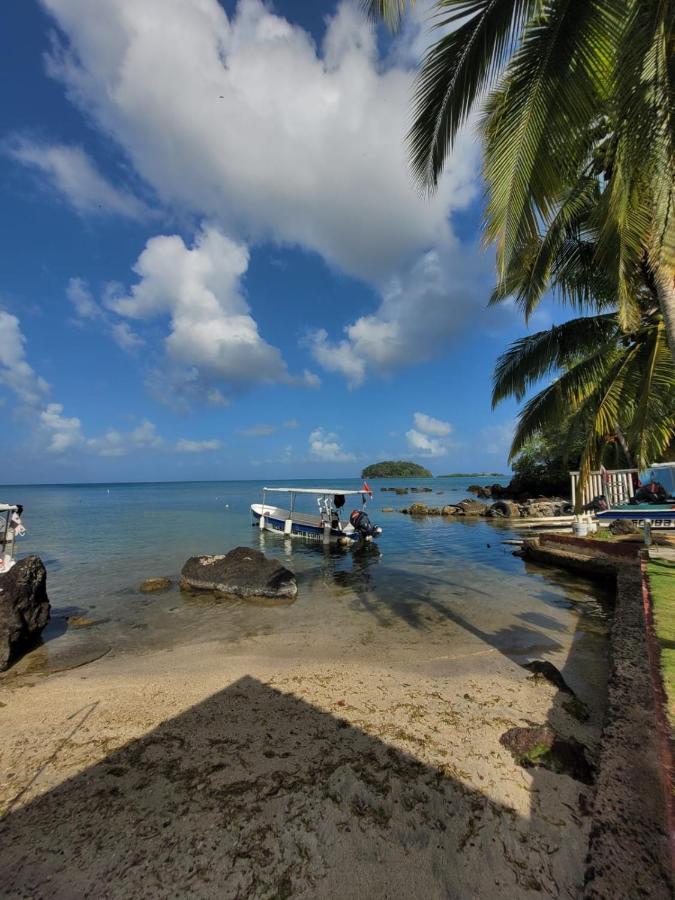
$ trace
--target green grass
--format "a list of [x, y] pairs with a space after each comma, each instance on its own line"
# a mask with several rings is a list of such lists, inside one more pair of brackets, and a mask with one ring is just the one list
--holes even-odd
[[671, 728], [675, 729], [675, 563], [662, 560], [653, 559], [648, 562], [648, 574], [654, 610], [655, 631], [660, 647], [661, 670], [666, 691]]

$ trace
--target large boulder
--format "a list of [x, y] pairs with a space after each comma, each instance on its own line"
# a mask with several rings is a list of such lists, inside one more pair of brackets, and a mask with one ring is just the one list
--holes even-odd
[[32, 556], [20, 560], [7, 572], [0, 576], [0, 671], [4, 671], [13, 662], [36, 642], [50, 617], [50, 605], [46, 590], [46, 569], [38, 557]]
[[508, 500], [500, 500], [491, 505], [488, 515], [492, 517], [498, 517], [515, 518], [520, 517], [520, 509], [518, 505], [512, 501]]
[[237, 547], [225, 555], [191, 557], [183, 566], [180, 585], [182, 589], [206, 591], [245, 598], [293, 599], [297, 593], [297, 584], [295, 574], [275, 560], [267, 559], [262, 552], [246, 547]]
[[476, 500], [470, 499], [466, 499], [457, 504], [457, 506], [465, 516], [481, 516], [486, 515], [488, 509], [487, 505]]

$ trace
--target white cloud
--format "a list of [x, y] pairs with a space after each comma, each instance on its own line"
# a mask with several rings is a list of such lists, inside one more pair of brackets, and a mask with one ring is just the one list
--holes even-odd
[[0, 384], [11, 390], [22, 404], [33, 407], [44, 402], [49, 392], [49, 384], [37, 374], [27, 361], [25, 351], [25, 338], [22, 332], [18, 318], [10, 313], [0, 310]]
[[184, 453], [197, 453], [215, 451], [222, 447], [222, 443], [218, 439], [206, 440], [197, 440], [181, 439], [177, 441], [175, 448], [177, 452]]
[[73, 305], [78, 320], [100, 323], [122, 350], [129, 352], [133, 352], [145, 344], [144, 339], [134, 332], [127, 322], [113, 320], [112, 316], [96, 301], [86, 281], [80, 278], [70, 278], [66, 290], [66, 295]]
[[47, 441], [46, 450], [51, 453], [60, 454], [83, 445], [84, 439], [80, 420], [75, 417], [67, 417], [63, 415], [63, 405], [56, 403], [50, 403], [40, 414], [40, 424]]
[[114, 187], [98, 170], [82, 148], [60, 144], [50, 145], [32, 142], [26, 139], [19, 139], [9, 143], [8, 152], [14, 159], [38, 172], [81, 214], [111, 214], [133, 219], [144, 219], [150, 214], [145, 204], [128, 192]]
[[444, 442], [436, 438], [430, 437], [414, 429], [411, 429], [406, 432], [406, 436], [409, 446], [419, 454], [431, 457], [442, 456], [446, 454], [448, 449]]
[[406, 437], [409, 447], [420, 455], [435, 457], [446, 455], [450, 445], [447, 439], [453, 429], [450, 423], [433, 417], [421, 412], [415, 412], [413, 417], [415, 427], [406, 432]]
[[292, 418], [283, 421], [282, 426], [287, 429], [296, 429], [299, 425], [298, 419]]
[[260, 0], [241, 0], [233, 18], [214, 0], [99, 0], [96, 17], [90, 16], [90, 0], [41, 0], [68, 39], [50, 56], [49, 72], [64, 83], [70, 97], [125, 149], [139, 174], [153, 186], [164, 203], [219, 222], [224, 228], [249, 237], [296, 243], [319, 252], [327, 260], [356, 275], [378, 280], [427, 247], [444, 243], [449, 235], [448, 212], [466, 206], [475, 191], [479, 149], [469, 133], [462, 136], [433, 199], [422, 197], [412, 186], [404, 142], [408, 119], [413, 73], [407, 66], [381, 64], [372, 27], [352, 4], [342, 3], [329, 23], [320, 50], [307, 32], [270, 11]]
[[151, 238], [133, 268], [140, 280], [125, 294], [118, 288], [107, 292], [106, 305], [118, 315], [140, 320], [163, 316], [170, 318], [170, 329], [165, 341], [167, 367], [178, 371], [164, 376], [172, 394], [179, 390], [182, 381], [188, 390], [180, 396], [196, 395], [200, 390], [209, 395], [219, 382], [232, 389], [256, 383], [315, 384], [311, 372], [297, 377], [290, 375], [278, 349], [267, 343], [260, 335], [242, 291], [241, 279], [248, 267], [249, 255], [246, 247], [229, 239], [213, 226], [205, 226], [198, 234], [192, 247], [188, 247], [179, 235], [164, 235]]
[[342, 446], [337, 435], [322, 428], [318, 427], [309, 434], [309, 448], [310, 456], [314, 459], [329, 462], [345, 462], [354, 460], [356, 457], [351, 453], [345, 451]]
[[407, 269], [392, 277], [383, 290], [380, 304], [374, 313], [360, 317], [344, 328], [344, 338], [332, 342], [324, 328], [309, 333], [308, 343], [313, 356], [324, 369], [344, 375], [351, 388], [361, 385], [370, 371], [385, 375], [399, 367], [425, 361], [437, 354], [450, 339], [466, 331], [468, 327], [481, 331], [488, 319], [496, 329], [510, 312], [497, 308], [486, 309], [486, 302], [492, 282], [492, 274], [477, 246], [461, 244], [449, 237], [446, 246], [425, 253]]
[[420, 412], [414, 413], [414, 421], [416, 429], [428, 435], [439, 436], [441, 437], [450, 434], [452, 430], [452, 425], [448, 422], [440, 420]]

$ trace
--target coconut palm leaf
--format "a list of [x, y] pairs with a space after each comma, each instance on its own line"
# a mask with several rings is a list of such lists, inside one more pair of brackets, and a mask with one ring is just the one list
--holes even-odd
[[415, 90], [414, 105], [414, 121], [408, 137], [414, 174], [422, 187], [432, 191], [436, 186], [444, 161], [460, 127], [466, 120], [477, 98], [494, 86], [526, 23], [542, 7], [542, 0], [439, 0], [435, 28], [451, 29], [431, 47], [424, 59]]
[[581, 357], [599, 350], [610, 355], [615, 346], [620, 332], [614, 313], [572, 319], [562, 324], [515, 341], [497, 361], [493, 378], [492, 408], [506, 398], [512, 396], [521, 401], [528, 389], [546, 375], [571, 365]]

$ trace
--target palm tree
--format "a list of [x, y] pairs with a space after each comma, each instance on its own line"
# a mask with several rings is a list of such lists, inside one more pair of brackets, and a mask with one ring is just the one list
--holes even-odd
[[643, 468], [662, 457], [675, 437], [675, 367], [666, 342], [664, 324], [659, 309], [653, 306], [643, 309], [639, 324], [629, 335], [625, 332], [615, 312], [602, 313], [571, 319], [562, 324], [515, 341], [497, 361], [493, 383], [493, 407], [509, 396], [521, 400], [530, 388], [553, 374], [554, 380], [532, 397], [521, 412], [510, 452], [511, 460], [534, 438], [541, 434], [560, 433], [564, 449], [577, 449], [580, 436], [584, 436], [580, 465], [580, 481], [584, 485], [591, 470], [599, 466], [607, 452], [618, 442], [628, 463]]
[[[438, 0], [435, 26], [444, 32], [424, 58], [417, 82], [413, 123], [408, 136], [414, 174], [425, 189], [433, 191], [458, 131], [474, 108], [481, 106], [488, 199], [485, 220], [486, 240], [496, 243], [499, 290], [503, 290], [516, 256], [560, 215], [566, 204], [593, 201], [593, 216], [597, 237], [589, 264], [605, 273], [604, 279], [613, 291], [622, 325], [634, 328], [641, 319], [635, 289], [647, 271], [655, 287], [673, 359], [675, 355], [675, 154], [674, 126], [675, 62], [675, 0]], [[395, 25], [408, 4], [405, 0], [363, 0], [368, 11]]]

